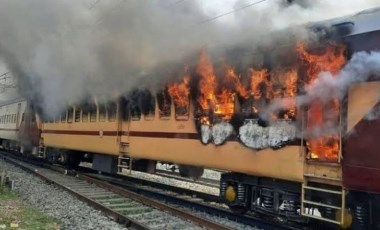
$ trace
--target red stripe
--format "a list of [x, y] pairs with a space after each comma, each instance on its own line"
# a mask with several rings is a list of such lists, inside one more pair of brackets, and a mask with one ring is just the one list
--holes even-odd
[[[74, 130], [42, 130], [42, 133], [57, 134], [77, 135], [85, 135], [96, 136], [100, 136], [101, 131], [92, 131]], [[102, 135], [105, 136], [117, 136], [117, 131], [102, 131]]]
[[128, 132], [124, 132], [121, 134], [127, 136], [129, 132], [129, 136], [139, 137], [143, 137], [162, 138], [167, 138], [186, 139], [199, 139], [199, 134], [195, 133], [183, 133], [165, 132], [153, 132], [136, 131], [132, 131]]
[[[121, 134], [119, 135], [127, 136], [142, 137], [163, 138], [167, 138], [188, 139], [198, 139], [199, 135], [196, 133], [185, 133], [163, 132], [150, 132], [134, 131], [128, 132], [124, 131], [119, 133]], [[101, 132], [97, 131], [93, 131], [73, 130], [42, 130], [42, 133], [55, 134], [77, 135], [82, 135], [99, 136]], [[103, 131], [103, 136], [117, 136], [118, 132], [116, 131]]]

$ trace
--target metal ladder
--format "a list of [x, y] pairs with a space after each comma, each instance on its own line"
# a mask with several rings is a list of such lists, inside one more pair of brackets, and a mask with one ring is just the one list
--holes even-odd
[[[129, 151], [128, 153], [129, 146], [129, 142], [120, 142], [119, 147], [118, 165], [117, 163], [118, 171], [118, 173], [122, 173], [122, 170], [123, 168], [128, 169], [131, 171], [132, 169], [131, 164], [132, 166], [132, 161], [130, 157], [129, 156]], [[123, 164], [123, 161], [129, 159], [129, 164], [128, 166]]]
[[[309, 177], [310, 179], [314, 176], [305, 174], [304, 184], [302, 184], [301, 205], [301, 215], [311, 218], [339, 225], [343, 225], [345, 216], [345, 210], [346, 202], [345, 198], [346, 192], [341, 186], [338, 190], [322, 188], [317, 185], [309, 185]], [[306, 199], [305, 195], [307, 191], [313, 191], [321, 193], [330, 194], [337, 196], [340, 196], [340, 206], [336, 206], [324, 201], [318, 202]], [[306, 210], [306, 206], [311, 205], [317, 207], [329, 208], [333, 210], [340, 211], [340, 216], [338, 220], [335, 220], [316, 215], [310, 214], [310, 210]]]
[[44, 144], [44, 140], [41, 136], [40, 141], [38, 148], [38, 157], [40, 158], [44, 158], [46, 153], [46, 146]]

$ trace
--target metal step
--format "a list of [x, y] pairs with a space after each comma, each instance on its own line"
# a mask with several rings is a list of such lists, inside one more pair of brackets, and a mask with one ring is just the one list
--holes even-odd
[[[344, 223], [345, 198], [345, 190], [341, 187], [340, 186], [340, 190], [336, 190], [323, 188], [313, 185], [313, 186], [308, 185], [308, 181], [306, 179], [305, 181], [302, 185], [301, 204], [301, 215], [311, 218], [327, 222], [336, 224], [341, 225]], [[340, 197], [340, 206], [330, 205], [332, 204], [322, 202], [318, 202], [311, 200], [307, 200], [305, 199], [305, 195], [308, 190], [316, 191], [322, 193], [326, 193], [335, 195]], [[306, 212], [306, 208], [304, 208], [308, 205], [312, 205], [318, 207], [334, 209], [334, 210], [341, 211], [341, 216], [339, 221], [327, 218], [320, 216], [312, 215]]]

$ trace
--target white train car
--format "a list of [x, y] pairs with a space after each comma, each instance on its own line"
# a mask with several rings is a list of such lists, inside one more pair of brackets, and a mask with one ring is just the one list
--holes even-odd
[[21, 124], [27, 107], [27, 102], [24, 98], [20, 98], [5, 102], [0, 104], [0, 139], [2, 147], [6, 149], [18, 150], [20, 146], [20, 137], [19, 133]]

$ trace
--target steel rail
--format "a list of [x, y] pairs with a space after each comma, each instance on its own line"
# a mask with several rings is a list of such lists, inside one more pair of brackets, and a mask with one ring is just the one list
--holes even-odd
[[32, 167], [27, 165], [23, 162], [19, 162], [18, 160], [15, 160], [8, 156], [4, 156], [4, 152], [0, 151], [0, 153], [3, 159], [37, 176], [43, 180], [55, 185], [68, 192], [95, 209], [96, 209], [104, 213], [115, 221], [126, 226], [134, 229], [143, 230], [149, 230], [150, 228], [144, 225], [133, 219], [119, 213], [81, 194], [74, 191], [62, 184], [56, 181], [51, 179], [43, 173], [38, 170], [38, 168]]
[[194, 215], [174, 207], [157, 201], [149, 198], [145, 196], [135, 193], [114, 185], [86, 175], [78, 174], [79, 178], [83, 179], [100, 187], [102, 187], [120, 195], [125, 196], [132, 199], [142, 203], [146, 205], [154, 207], [163, 211], [166, 211], [174, 215], [191, 221], [209, 229], [222, 230], [229, 230], [230, 228], [224, 226], [210, 220]]
[[138, 186], [134, 186], [128, 183], [129, 178], [124, 181], [120, 181], [108, 176], [92, 174], [87, 173], [86, 176], [100, 180], [104, 182], [107, 181], [108, 183], [123, 189], [128, 190], [145, 197], [156, 198], [156, 200], [162, 200], [168, 202], [166, 203], [175, 204], [178, 206], [190, 207], [203, 212], [209, 213], [213, 215], [221, 217], [243, 224], [264, 229], [278, 230], [283, 229], [295, 230], [300, 228], [296, 226], [276, 224], [269, 221], [260, 219], [260, 218], [248, 215], [241, 215], [219, 207], [211, 206], [203, 202], [199, 202], [165, 193], [160, 192], [147, 188], [142, 188]]
[[[185, 220], [190, 221], [200, 226], [208, 229], [223, 230], [228, 230], [231, 229], [218, 223], [212, 221], [192, 214], [171, 206], [159, 202], [149, 198], [108, 183], [79, 173], [75, 174], [78, 178], [114, 193], [146, 205], [166, 212]], [[88, 204], [92, 207], [105, 213], [118, 223], [124, 224], [128, 227], [136, 229], [150, 229], [150, 228], [127, 216], [121, 214], [99, 203], [94, 200], [74, 191], [65, 185], [51, 179], [38, 170], [36, 167], [28, 165], [24, 162], [19, 162], [26, 159], [20, 159], [16, 160], [12, 158], [15, 156], [8, 153], [0, 151], [0, 154], [4, 160], [16, 165], [50, 183], [54, 184], [77, 197], [80, 200]], [[67, 174], [68, 171], [56, 166], [47, 165], [40, 162], [35, 161], [29, 164], [37, 163], [42, 168], [48, 168], [54, 171]]]

